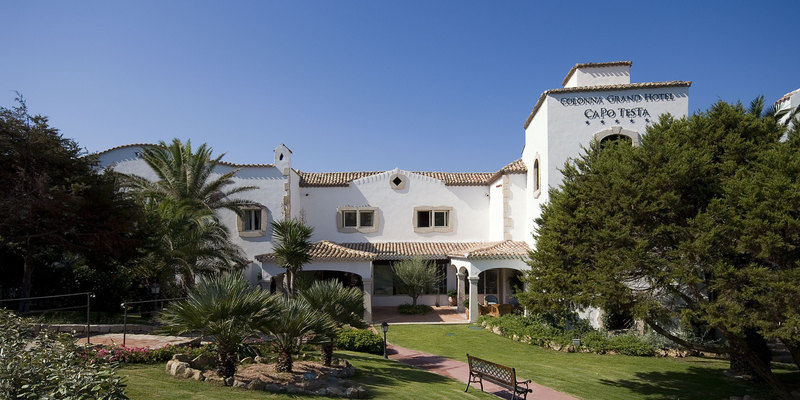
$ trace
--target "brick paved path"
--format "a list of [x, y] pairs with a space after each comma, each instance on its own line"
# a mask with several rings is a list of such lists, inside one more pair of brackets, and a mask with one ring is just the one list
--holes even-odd
[[[469, 369], [466, 363], [434, 355], [389, 344], [388, 347], [389, 358], [439, 375], [446, 376], [461, 381], [466, 385], [469, 374]], [[527, 400], [579, 400], [576, 398], [535, 383], [531, 385], [533, 392], [528, 395]], [[483, 386], [485, 391], [505, 399], [511, 399], [511, 392], [493, 383], [488, 382], [484, 382]], [[470, 391], [476, 390], [480, 390], [480, 384], [474, 384], [470, 386]], [[518, 380], [523, 380], [524, 378], [518, 376]]]

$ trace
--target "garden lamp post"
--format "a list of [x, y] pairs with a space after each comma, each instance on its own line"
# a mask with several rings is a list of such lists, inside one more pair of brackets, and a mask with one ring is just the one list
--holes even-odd
[[383, 347], [383, 357], [388, 360], [387, 351], [387, 343], [386, 336], [389, 328], [389, 324], [385, 321], [383, 321], [381, 325], [381, 328], [384, 336]]

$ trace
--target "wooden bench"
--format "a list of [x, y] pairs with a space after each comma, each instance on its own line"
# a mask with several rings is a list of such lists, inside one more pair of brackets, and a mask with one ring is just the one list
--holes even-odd
[[483, 379], [504, 387], [512, 391], [512, 400], [517, 399], [526, 399], [528, 393], [533, 391], [528, 387], [532, 380], [521, 381], [517, 381], [515, 369], [475, 357], [471, 356], [467, 354], [469, 369], [469, 376], [467, 385], [465, 392], [469, 389], [471, 383], [480, 383], [481, 392], [483, 389]]

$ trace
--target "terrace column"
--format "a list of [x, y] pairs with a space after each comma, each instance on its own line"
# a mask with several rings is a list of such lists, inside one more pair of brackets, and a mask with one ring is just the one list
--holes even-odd
[[468, 278], [470, 286], [469, 297], [469, 318], [471, 323], [477, 322], [479, 315], [478, 292], [478, 288], [479, 276], [469, 276]]
[[457, 280], [457, 312], [462, 313], [465, 311], [463, 303], [465, 295], [465, 283], [466, 273], [459, 272], [456, 274]]
[[[528, 290], [528, 283], [526, 278], [523, 282], [523, 291], [527, 292]], [[525, 317], [529, 316], [529, 311], [527, 307], [526, 307], [523, 309], [523, 313]]]
[[363, 290], [364, 312], [364, 319], [367, 324], [372, 324], [372, 307], [373, 285], [373, 279], [362, 279], [363, 286]]

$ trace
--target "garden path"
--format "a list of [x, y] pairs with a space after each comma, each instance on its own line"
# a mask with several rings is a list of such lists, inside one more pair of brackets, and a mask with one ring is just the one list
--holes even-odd
[[[440, 375], [452, 378], [460, 381], [466, 384], [469, 374], [469, 368], [466, 363], [439, 356], [388, 344], [387, 350], [390, 359]], [[579, 399], [538, 384], [534, 382], [532, 385], [533, 392], [528, 395], [527, 400], [577, 400]], [[505, 399], [510, 399], [511, 395], [510, 391], [492, 383], [484, 382], [484, 391]], [[480, 390], [479, 386], [474, 384], [470, 386], [470, 390]]]

